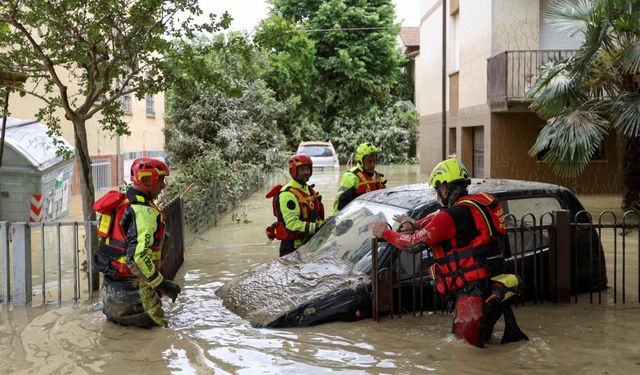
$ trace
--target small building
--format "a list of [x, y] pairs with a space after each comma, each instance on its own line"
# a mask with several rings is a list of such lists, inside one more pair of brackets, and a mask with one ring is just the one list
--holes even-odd
[[[0, 168], [0, 220], [13, 222], [24, 221], [38, 222], [43, 221], [49, 221], [61, 218], [68, 214], [73, 174], [73, 157], [68, 160], [56, 155], [57, 148], [52, 140], [48, 135], [46, 126], [34, 120], [25, 120], [8, 117], [5, 139], [5, 145]], [[59, 137], [58, 141], [65, 145], [74, 155], [74, 148], [65, 140]]]

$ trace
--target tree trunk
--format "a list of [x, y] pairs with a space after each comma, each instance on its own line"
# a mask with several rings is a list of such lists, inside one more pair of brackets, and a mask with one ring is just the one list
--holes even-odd
[[623, 209], [626, 210], [633, 209], [640, 210], [640, 137], [631, 137], [623, 136], [624, 140], [623, 151], [624, 153], [622, 167], [624, 193], [623, 194]]
[[[92, 208], [95, 198], [95, 194], [92, 180], [91, 159], [88, 150], [88, 146], [85, 120], [77, 120], [73, 120], [74, 128], [76, 155], [78, 162], [79, 178], [83, 212], [83, 217], [85, 221], [96, 221], [96, 215]], [[87, 262], [93, 262], [93, 254], [95, 254], [98, 248], [98, 242], [97, 233], [91, 236], [91, 251], [87, 253]], [[99, 273], [94, 269], [90, 276], [92, 279], [93, 291], [98, 290], [99, 284]]]

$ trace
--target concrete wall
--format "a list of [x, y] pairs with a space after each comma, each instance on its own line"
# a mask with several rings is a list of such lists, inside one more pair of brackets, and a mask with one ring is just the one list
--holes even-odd
[[[127, 137], [121, 137], [121, 152], [149, 150], [162, 150], [164, 146], [164, 136], [162, 132], [164, 125], [164, 93], [158, 93], [154, 98], [155, 117], [147, 117], [145, 112], [146, 104], [144, 100], [140, 101], [133, 98], [131, 114], [125, 114], [124, 119], [128, 124], [132, 134]], [[116, 145], [115, 138], [108, 133], [101, 130], [98, 124], [101, 115], [97, 114], [86, 123], [89, 153], [91, 156], [104, 155], [111, 155], [116, 153]], [[10, 105], [9, 109], [13, 117], [24, 119], [34, 118], [39, 108], [43, 106], [43, 102], [32, 96], [21, 97], [17, 94], [12, 94], [10, 98]], [[63, 111], [59, 110], [55, 113], [61, 120], [63, 137], [68, 140], [71, 144], [75, 145], [75, 140], [72, 122], [65, 120]]]
[[492, 47], [491, 56], [507, 50], [535, 50], [539, 48], [539, 38], [540, 6], [538, 0], [492, 0], [493, 23], [492, 30]]
[[460, 108], [472, 107], [481, 104], [485, 104], [487, 100], [487, 60], [491, 54], [492, 17], [491, 6], [491, 0], [461, 0], [459, 8], [460, 59], [460, 68], [459, 85], [460, 89], [459, 102]]
[[437, 0], [421, 0], [421, 6], [420, 35], [421, 47], [419, 59], [416, 59], [416, 106], [420, 116], [420, 132], [419, 148], [420, 168], [422, 173], [430, 173], [434, 165], [441, 160], [442, 152], [441, 148], [442, 142], [442, 119], [441, 115], [442, 109], [442, 2]]
[[493, 166], [494, 173], [492, 177], [540, 181], [558, 184], [569, 188], [579, 194], [591, 194], [622, 193], [622, 185], [619, 168], [617, 160], [619, 156], [617, 148], [615, 135], [611, 135], [606, 138], [604, 147], [605, 153], [604, 160], [591, 162], [580, 176], [572, 178], [562, 178], [555, 175], [550, 165], [528, 155], [529, 150], [535, 141], [538, 129], [544, 122], [533, 113], [522, 113], [520, 114], [492, 114], [491, 119], [493, 131], [491, 141], [492, 145], [491, 162]]

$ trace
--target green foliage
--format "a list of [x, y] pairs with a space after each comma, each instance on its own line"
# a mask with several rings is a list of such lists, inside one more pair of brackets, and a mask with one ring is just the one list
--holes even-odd
[[371, 142], [379, 148], [380, 163], [394, 163], [413, 162], [407, 157], [410, 146], [417, 141], [417, 130], [415, 125], [417, 121], [417, 113], [411, 104], [400, 102], [382, 111], [375, 107], [366, 114], [358, 117], [337, 118], [335, 124], [331, 139], [339, 155], [341, 163], [345, 163], [353, 156], [358, 145], [365, 142]]
[[327, 134], [334, 134], [334, 119], [362, 116], [375, 107], [384, 108], [399, 100], [408, 100], [412, 98], [396, 95], [411, 95], [412, 89], [406, 90], [407, 82], [400, 69], [407, 60], [396, 50], [396, 40], [400, 27], [394, 24], [394, 8], [391, 0], [325, 0], [321, 1], [301, 0], [272, 0], [273, 9], [270, 17], [260, 23], [261, 28], [256, 34], [256, 42], [269, 52], [271, 77], [268, 83], [275, 88], [279, 98], [291, 96], [301, 96], [301, 106], [299, 110], [306, 121], [319, 123]]
[[544, 160], [551, 162], [556, 173], [562, 176], [575, 176], [583, 171], [608, 131], [616, 131], [627, 137], [638, 137], [640, 133], [640, 2], [632, 0], [598, 0], [594, 1], [580, 0], [575, 5], [573, 1], [557, 1], [551, 8], [549, 14], [554, 17], [556, 26], [572, 35], [580, 35], [585, 39], [575, 56], [564, 60], [548, 62], [543, 68], [540, 76], [528, 93], [532, 101], [531, 108], [548, 122], [529, 152], [532, 156], [544, 152]]
[[70, 0], [4, 0], [0, 8], [0, 64], [0, 70], [11, 70], [29, 74], [31, 84], [15, 89], [43, 100], [42, 108], [36, 117], [48, 125], [50, 134], [59, 134], [60, 128], [57, 109], [61, 109], [67, 120], [74, 123], [76, 153], [80, 160], [80, 181], [83, 192], [83, 208], [85, 219], [89, 220], [94, 215], [90, 207], [94, 199], [86, 134], [86, 121], [99, 113], [103, 116], [99, 121], [101, 128], [113, 133], [128, 134], [128, 126], [123, 120], [119, 100], [123, 95], [134, 94], [138, 98], [164, 90], [167, 82], [162, 73], [165, 68], [165, 59], [177, 52], [173, 48], [172, 39], [193, 38], [197, 32], [218, 30], [228, 25], [231, 19], [226, 14], [219, 20], [200, 25], [194, 24], [192, 16], [202, 14], [197, 0], [94, 0], [90, 1]]

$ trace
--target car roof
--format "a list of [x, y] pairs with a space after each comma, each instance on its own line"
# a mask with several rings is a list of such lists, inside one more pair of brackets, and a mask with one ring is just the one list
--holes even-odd
[[304, 141], [299, 144], [299, 146], [310, 146], [314, 145], [321, 146], [332, 146], [331, 142], [319, 141]]
[[[555, 196], [569, 194], [573, 195], [567, 188], [557, 185], [546, 183], [530, 181], [503, 179], [472, 179], [472, 182], [468, 189], [471, 194], [482, 192], [490, 193], [498, 198], [514, 197], [547, 196]], [[421, 183], [394, 187], [375, 191], [367, 194], [363, 199], [374, 202], [401, 207], [410, 210], [419, 208], [429, 204], [435, 203], [437, 199], [435, 190], [426, 183]]]

